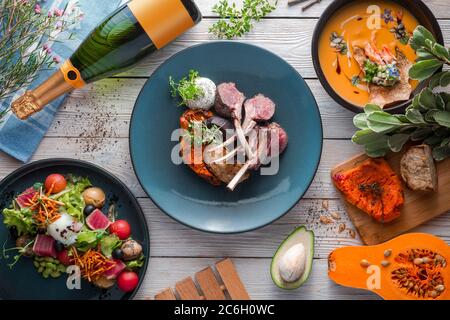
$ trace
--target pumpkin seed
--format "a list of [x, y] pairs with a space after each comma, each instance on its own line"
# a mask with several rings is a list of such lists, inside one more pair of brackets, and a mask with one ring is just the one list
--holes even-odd
[[438, 296], [438, 292], [434, 290], [430, 292], [429, 291], [429, 296], [433, 298], [436, 298]]
[[347, 226], [343, 223], [339, 225], [338, 232], [341, 233], [344, 231], [345, 231], [346, 227]]
[[330, 214], [332, 218], [336, 220], [340, 220], [341, 219], [341, 215], [337, 212], [331, 212]]
[[329, 224], [333, 223], [333, 220], [330, 218], [324, 215], [321, 215], [319, 221], [323, 224]]
[[348, 231], [351, 238], [355, 239], [356, 237], [356, 233], [353, 229], [349, 229]]
[[437, 286], [436, 285], [435, 290], [439, 292], [443, 292], [445, 289], [444, 284], [443, 286], [442, 284]]
[[425, 263], [425, 264], [430, 262], [431, 260], [431, 259], [427, 257], [423, 257], [425, 258], [421, 258], [423, 259], [423, 263]]
[[444, 261], [444, 258], [440, 255], [436, 255], [435, 258], [436, 261], [440, 262]]
[[360, 265], [364, 268], [366, 268], [370, 266], [370, 264], [366, 259], [362, 259], [364, 260], [361, 260]]
[[384, 256], [387, 257], [391, 256], [392, 252], [392, 249], [386, 249], [384, 252]]
[[413, 264], [420, 265], [424, 263], [424, 260], [421, 258], [415, 258], [413, 262], [415, 263]]
[[327, 200], [323, 200], [322, 203], [322, 207], [326, 210], [330, 209], [329, 208], [329, 201]]
[[381, 264], [383, 267], [388, 267], [390, 264], [390, 262], [385, 260], [383, 260], [382, 259]]

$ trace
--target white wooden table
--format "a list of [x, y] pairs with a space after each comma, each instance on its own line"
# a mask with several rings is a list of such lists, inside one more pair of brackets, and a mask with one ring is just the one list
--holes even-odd
[[[174, 221], [159, 210], [145, 194], [134, 175], [128, 150], [128, 130], [132, 109], [136, 98], [145, 81], [160, 64], [176, 52], [195, 44], [213, 40], [206, 30], [216, 20], [210, 9], [216, 0], [196, 0], [205, 18], [201, 23], [174, 43], [155, 54], [129, 72], [88, 86], [71, 94], [58, 113], [54, 123], [32, 160], [54, 157], [66, 157], [86, 160], [102, 166], [123, 180], [138, 198], [146, 216], [150, 228], [151, 248], [150, 264], [143, 285], [136, 298], [153, 297], [157, 292], [198, 271], [224, 257], [232, 257], [252, 299], [377, 299], [374, 295], [362, 291], [339, 287], [327, 278], [327, 256], [332, 249], [347, 245], [361, 245], [361, 240], [352, 238], [347, 231], [338, 233], [338, 223], [326, 225], [318, 222], [323, 200], [328, 199], [330, 210], [340, 212], [342, 216], [341, 222], [351, 227], [340, 200], [330, 181], [329, 172], [333, 166], [362, 150], [348, 140], [354, 132], [352, 121], [353, 114], [339, 106], [326, 93], [317, 79], [312, 64], [310, 48], [313, 31], [319, 16], [332, 0], [325, 0], [302, 13], [299, 6], [287, 7], [287, 0], [280, 0], [277, 10], [257, 25], [254, 31], [242, 40], [271, 50], [292, 64], [306, 80], [318, 102], [324, 125], [324, 145], [321, 163], [316, 177], [305, 197], [283, 218], [262, 229], [238, 235], [217, 235], [204, 233], [190, 229]], [[271, 258], [280, 242], [298, 225], [305, 225], [316, 233], [315, 257], [312, 274], [308, 282], [297, 291], [282, 291], [273, 285], [269, 272]], [[427, 0], [427, 4], [438, 18], [447, 44], [450, 43], [450, 2], [446, 0]], [[435, 234], [450, 243], [450, 214], [445, 214], [415, 230]], [[20, 162], [0, 153], [0, 178], [21, 166]]]

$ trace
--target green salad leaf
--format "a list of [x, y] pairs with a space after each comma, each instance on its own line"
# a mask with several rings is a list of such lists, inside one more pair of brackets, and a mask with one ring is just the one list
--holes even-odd
[[91, 230], [83, 229], [78, 235], [77, 240], [75, 244], [75, 247], [80, 251], [86, 251], [90, 249], [95, 248], [103, 237], [105, 233], [105, 230]]
[[68, 180], [68, 184], [66, 190], [55, 196], [55, 199], [59, 200], [65, 204], [65, 209], [67, 213], [75, 218], [80, 221], [83, 221], [84, 218], [83, 211], [85, 205], [82, 194], [84, 190], [92, 185], [88, 178], [78, 178], [70, 177]]
[[100, 240], [100, 244], [101, 250], [104, 256], [108, 258], [111, 258], [112, 254], [113, 251], [117, 248], [121, 246], [122, 242], [116, 235], [109, 235], [102, 237]]
[[125, 262], [127, 268], [132, 270], [134, 269], [138, 269], [142, 267], [143, 267], [145, 259], [144, 259], [145, 257], [142, 253], [141, 256], [138, 258], [137, 259]]
[[33, 212], [28, 208], [21, 208], [17, 209], [13, 208], [6, 208], [3, 210], [3, 214], [4, 218], [3, 221], [6, 226], [10, 228], [15, 227], [19, 235], [28, 234], [36, 234], [36, 226], [34, 222], [33, 216]]

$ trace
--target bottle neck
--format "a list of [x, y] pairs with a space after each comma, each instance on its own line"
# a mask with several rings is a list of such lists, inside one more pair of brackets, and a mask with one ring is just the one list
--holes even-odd
[[22, 96], [13, 102], [11, 106], [11, 110], [19, 119], [24, 120], [43, 109], [48, 104], [60, 96], [69, 92], [76, 88], [80, 88], [84, 85], [84, 81], [79, 77], [79, 73], [72, 79], [73, 72], [76, 72], [70, 62], [70, 60], [68, 60], [52, 75], [44, 82], [33, 90], [29, 90]]

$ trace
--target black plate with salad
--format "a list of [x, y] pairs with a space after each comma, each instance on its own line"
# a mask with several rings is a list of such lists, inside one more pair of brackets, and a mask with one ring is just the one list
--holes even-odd
[[64, 159], [49, 159], [32, 163], [17, 170], [0, 182], [0, 263], [0, 299], [129, 299], [133, 297], [142, 282], [147, 267], [149, 252], [149, 240], [147, 224], [141, 209], [137, 201], [125, 185], [112, 175], [100, 168], [83, 161]]

